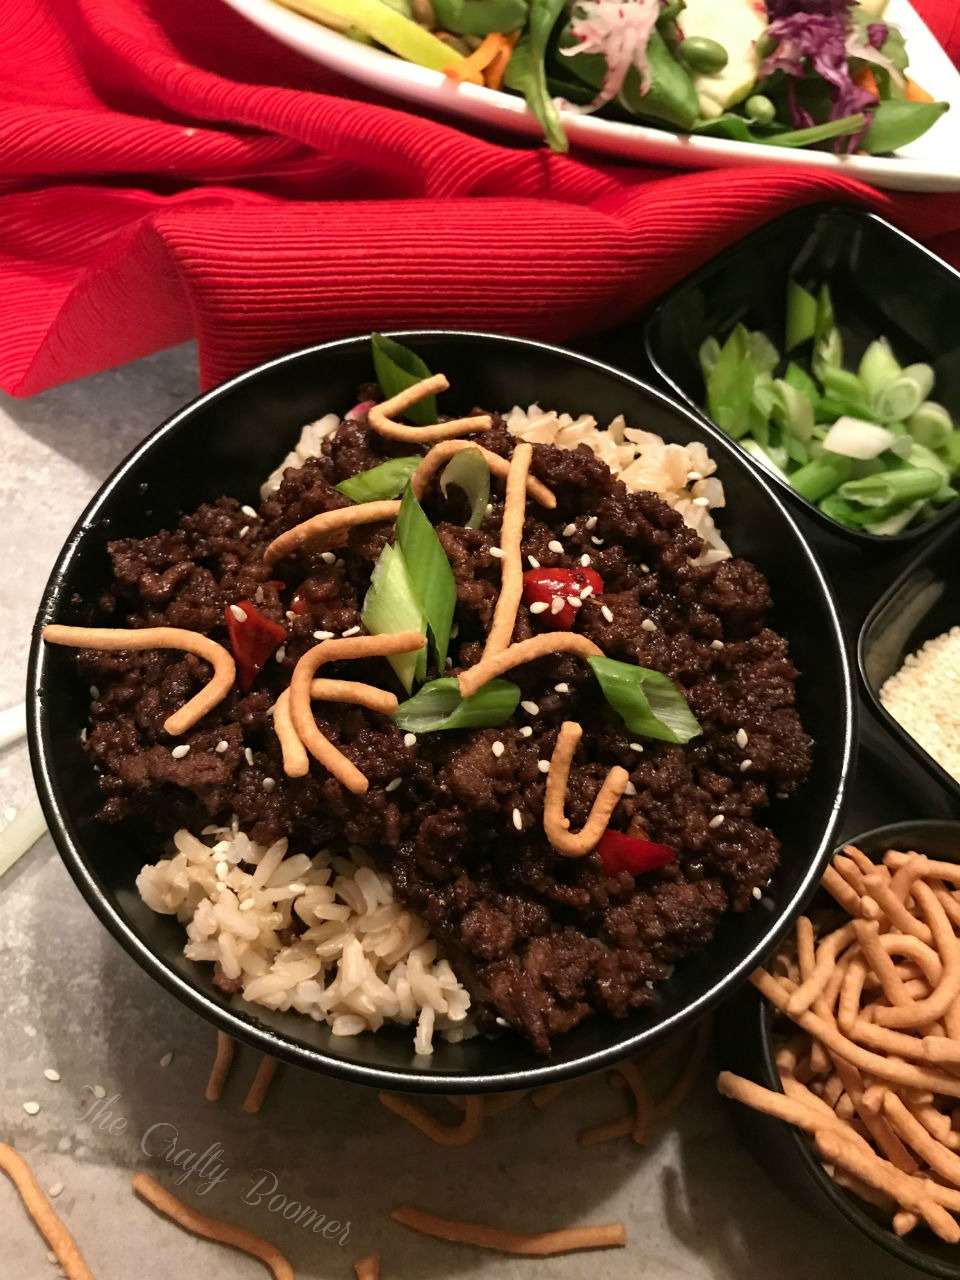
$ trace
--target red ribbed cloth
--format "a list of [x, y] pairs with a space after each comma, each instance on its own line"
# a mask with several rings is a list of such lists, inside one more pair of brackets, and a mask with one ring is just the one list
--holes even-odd
[[[699, 263], [744, 233], [792, 206], [830, 198], [853, 201], [877, 210], [960, 266], [960, 196], [881, 193], [846, 178], [768, 168], [690, 173], [554, 155], [529, 143], [477, 137], [449, 122], [418, 116], [301, 58], [246, 23], [218, 0], [2, 0], [0, 24], [0, 384], [21, 396], [197, 335], [203, 385], [212, 385], [269, 356], [324, 339], [380, 328], [439, 326], [485, 329], [561, 340], [620, 324]], [[924, 17], [956, 61], [960, 58], [960, 7], [952, 0], [916, 0]]]

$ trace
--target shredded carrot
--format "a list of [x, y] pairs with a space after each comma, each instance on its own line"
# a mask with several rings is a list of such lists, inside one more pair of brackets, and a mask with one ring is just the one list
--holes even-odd
[[500, 50], [484, 72], [484, 79], [488, 88], [500, 90], [506, 69], [520, 35], [520, 30], [501, 36], [502, 46]]
[[476, 50], [457, 64], [443, 68], [444, 75], [456, 82], [468, 82], [482, 86], [484, 82], [484, 70], [503, 58], [504, 50], [508, 60], [512, 49], [509, 38], [500, 33], [490, 33], [483, 40]]
[[910, 78], [906, 76], [906, 96], [909, 101], [931, 103], [937, 100], [929, 92], [916, 82]]
[[880, 95], [879, 87], [872, 69], [865, 64], [856, 74], [853, 78], [856, 84], [879, 99]]

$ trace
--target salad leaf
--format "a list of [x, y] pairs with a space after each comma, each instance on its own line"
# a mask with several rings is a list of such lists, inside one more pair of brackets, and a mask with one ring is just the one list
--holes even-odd
[[504, 75], [504, 85], [522, 94], [531, 110], [540, 122], [547, 141], [554, 151], [565, 152], [569, 149], [569, 143], [562, 125], [556, 104], [549, 91], [546, 76], [546, 53], [551, 34], [565, 8], [565, 0], [532, 0], [528, 28], [514, 48]]
[[461, 698], [457, 678], [444, 677], [427, 683], [411, 698], [401, 704], [393, 717], [399, 727], [409, 732], [422, 733], [449, 730], [491, 727], [501, 724], [511, 716], [519, 703], [521, 692], [519, 687], [503, 679], [493, 679], [468, 698]]
[[428, 625], [439, 670], [444, 670], [457, 597], [456, 581], [446, 555], [434, 529], [409, 486], [403, 496], [396, 524], [397, 544], [407, 568], [413, 590]]
[[460, 35], [483, 36], [494, 33], [507, 33], [523, 29], [527, 24], [529, 9], [528, 0], [430, 0], [438, 29]]
[[587, 660], [596, 676], [606, 699], [621, 718], [631, 733], [673, 743], [685, 743], [702, 732], [684, 696], [672, 681], [661, 672], [595, 655]]
[[909, 144], [927, 132], [948, 109], [950, 104], [943, 102], [921, 102], [890, 99], [879, 103], [874, 111], [869, 125], [860, 144], [861, 149], [871, 154], [886, 154]]
[[[390, 398], [418, 382], [431, 376], [431, 371], [418, 355], [398, 342], [379, 333], [373, 333], [371, 340], [374, 365], [377, 381], [386, 398]], [[407, 412], [408, 418], [417, 425], [423, 426], [436, 422], [438, 414], [436, 397], [430, 396], [413, 405]]]
[[334, 486], [338, 491], [357, 503], [395, 498], [405, 489], [410, 478], [422, 460], [420, 456], [394, 458], [347, 479]]

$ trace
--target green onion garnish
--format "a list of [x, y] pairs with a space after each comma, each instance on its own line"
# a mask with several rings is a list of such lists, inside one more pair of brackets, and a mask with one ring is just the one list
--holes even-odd
[[396, 526], [397, 545], [405, 562], [414, 593], [420, 603], [430, 632], [439, 672], [444, 670], [457, 596], [456, 581], [446, 555], [434, 529], [409, 487], [402, 500]]
[[[383, 549], [373, 570], [361, 615], [362, 621], [368, 632], [378, 635], [392, 634], [408, 630], [425, 631], [426, 623], [423, 607], [415, 590], [403, 555], [398, 547], [388, 544]], [[412, 691], [414, 679], [422, 680], [426, 672], [426, 647], [415, 652], [393, 655], [387, 658], [407, 693]]]
[[[386, 398], [390, 398], [418, 382], [431, 376], [431, 371], [418, 355], [398, 342], [376, 332], [371, 339], [374, 367], [378, 383]], [[406, 416], [417, 425], [426, 425], [436, 422], [438, 410], [435, 396], [429, 396], [409, 408]]]
[[440, 476], [440, 486], [443, 497], [447, 496], [448, 486], [453, 485], [464, 491], [471, 507], [466, 527], [478, 530], [484, 518], [490, 495], [490, 474], [488, 466], [479, 448], [472, 447], [461, 450], [455, 454]]
[[588, 662], [599, 682], [605, 698], [620, 716], [631, 733], [673, 743], [685, 743], [700, 734], [701, 730], [682, 693], [666, 675], [653, 670], [603, 657], [589, 657]]
[[420, 456], [395, 458], [351, 477], [335, 486], [338, 491], [357, 503], [391, 499], [400, 495], [422, 459]]
[[461, 698], [456, 677], [444, 677], [427, 683], [411, 698], [401, 704], [394, 716], [399, 727], [409, 732], [422, 733], [446, 730], [492, 727], [501, 724], [513, 714], [520, 699], [520, 688], [504, 679], [493, 679], [468, 698]]

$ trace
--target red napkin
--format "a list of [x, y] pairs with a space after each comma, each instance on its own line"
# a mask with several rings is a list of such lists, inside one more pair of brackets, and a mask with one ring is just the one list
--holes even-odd
[[[479, 138], [446, 121], [420, 117], [332, 74], [274, 43], [217, 0], [4, 0], [0, 13], [0, 384], [22, 396], [197, 335], [203, 385], [211, 385], [274, 354], [326, 338], [378, 328], [433, 325], [494, 330], [561, 340], [621, 323], [704, 259], [757, 225], [798, 204], [834, 197], [871, 206], [960, 266], [960, 197], [882, 193], [845, 178], [765, 167], [689, 174], [557, 155], [516, 140]], [[916, 0], [955, 61], [960, 57], [960, 7], [952, 0]]]

